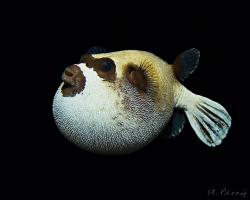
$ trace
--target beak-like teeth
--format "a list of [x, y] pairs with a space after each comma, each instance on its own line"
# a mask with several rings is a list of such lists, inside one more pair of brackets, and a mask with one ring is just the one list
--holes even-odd
[[85, 77], [80, 69], [77, 65], [72, 65], [68, 67], [67, 67], [63, 73], [62, 75], [62, 79], [64, 83], [63, 87], [62, 88], [62, 92], [63, 96], [67, 97], [70, 96], [74, 96], [78, 93], [79, 93], [84, 90], [86, 80]]

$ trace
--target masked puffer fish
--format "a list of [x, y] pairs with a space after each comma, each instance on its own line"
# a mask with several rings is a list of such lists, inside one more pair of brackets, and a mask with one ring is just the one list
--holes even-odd
[[173, 64], [169, 64], [165, 61], [153, 54], [148, 52], [135, 50], [128, 50], [113, 52], [108, 52], [105, 48], [93, 47], [88, 50], [81, 58], [79, 64], [75, 64], [66, 68], [62, 76], [62, 83], [59, 87], [54, 97], [53, 104], [53, 115], [57, 126], [63, 135], [70, 141], [86, 151], [102, 154], [125, 154], [137, 151], [155, 139], [161, 132], [167, 124], [170, 128], [169, 137], [177, 136], [183, 128], [186, 119], [185, 115], [199, 139], [208, 146], [213, 147], [220, 144], [226, 136], [231, 125], [231, 117], [223, 106], [205, 97], [193, 93], [180, 83], [194, 72], [199, 62], [200, 52], [196, 49], [190, 49], [182, 53], [178, 56]]

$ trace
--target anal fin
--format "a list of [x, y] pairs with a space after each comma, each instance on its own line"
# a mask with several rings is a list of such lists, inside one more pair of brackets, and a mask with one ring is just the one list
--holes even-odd
[[169, 133], [168, 137], [171, 138], [175, 137], [180, 134], [180, 133], [184, 127], [186, 119], [186, 117], [184, 113], [182, 113], [184, 112], [178, 109], [175, 109], [171, 119], [170, 120], [167, 126], [167, 129]]

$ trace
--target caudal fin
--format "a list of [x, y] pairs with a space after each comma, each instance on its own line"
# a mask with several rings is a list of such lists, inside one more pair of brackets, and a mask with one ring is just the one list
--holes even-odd
[[226, 136], [231, 125], [231, 117], [223, 106], [218, 103], [207, 98], [199, 95], [197, 95], [188, 90], [184, 86], [180, 94], [180, 97], [178, 101], [176, 106], [180, 107], [184, 110], [191, 125], [197, 135], [202, 142], [209, 146], [213, 147], [219, 145]]

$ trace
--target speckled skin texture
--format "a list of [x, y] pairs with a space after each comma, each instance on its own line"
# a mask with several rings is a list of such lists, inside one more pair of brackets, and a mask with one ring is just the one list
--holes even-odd
[[[175, 94], [173, 89], [178, 90], [178, 86], [174, 86], [177, 82], [173, 74], [172, 66], [167, 63], [158, 57], [148, 52], [130, 50], [103, 54], [96, 54], [92, 57], [99, 58], [106, 57], [110, 58], [115, 62], [116, 68], [116, 80], [113, 82], [106, 81], [99, 77], [93, 69], [87, 67], [84, 63], [78, 64], [86, 79], [85, 87], [83, 91], [73, 97], [63, 97], [61, 90], [62, 84], [58, 89], [55, 95], [53, 105], [53, 112], [55, 121], [59, 129], [66, 138], [81, 148], [88, 151], [101, 154], [124, 154], [133, 152], [143, 147], [156, 138], [169, 120], [173, 112], [175, 104], [174, 98]], [[126, 78], [125, 73], [127, 64], [131, 63], [135, 65], [139, 65], [145, 61], [149, 64], [146, 69], [149, 86], [148, 90], [143, 95], [138, 92], [137, 88], [130, 84]]]
[[[88, 151], [103, 154], [124, 154], [133, 152], [145, 146], [160, 134], [161, 131], [173, 115], [170, 126], [171, 128], [170, 135], [174, 137], [180, 133], [186, 120], [183, 115], [185, 114], [191, 126], [198, 137], [203, 143], [211, 147], [219, 145], [226, 136], [231, 125], [231, 117], [224, 107], [218, 103], [208, 98], [193, 93], [183, 86], [178, 80], [183, 80], [189, 76], [196, 69], [199, 62], [200, 53], [197, 49], [193, 48], [181, 53], [172, 66], [153, 54], [148, 52], [131, 50], [102, 54], [84, 55], [83, 63], [74, 66], [77, 72], [65, 72], [64, 83], [62, 83], [55, 95], [53, 105], [53, 112], [56, 124], [63, 135], [75, 144]], [[175, 107], [182, 110], [179, 116], [173, 114]], [[66, 92], [67, 96], [63, 95], [62, 88], [71, 92]], [[79, 88], [82, 90], [74, 90]], [[77, 81], [73, 78], [78, 78]]]

